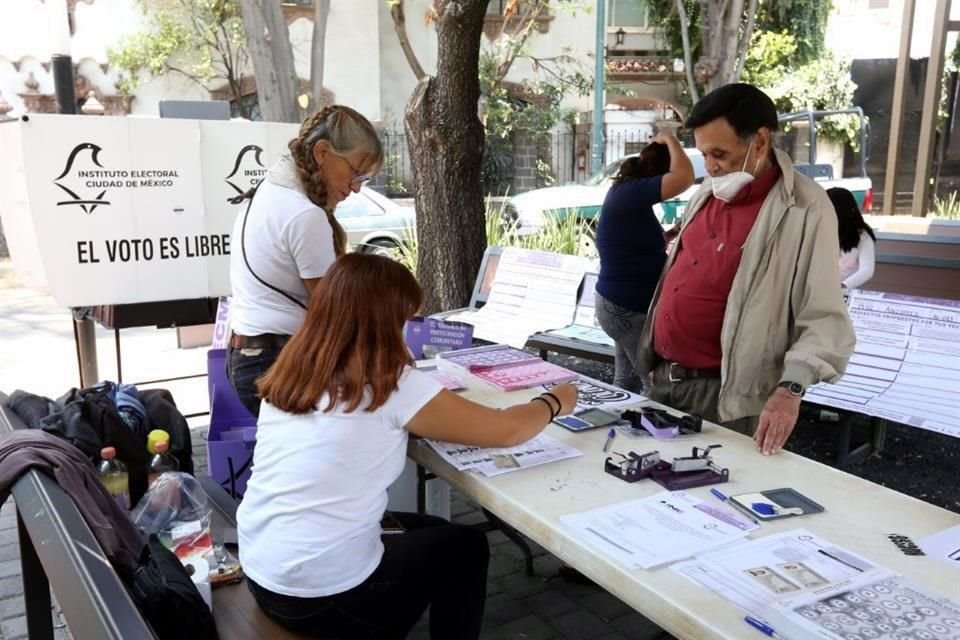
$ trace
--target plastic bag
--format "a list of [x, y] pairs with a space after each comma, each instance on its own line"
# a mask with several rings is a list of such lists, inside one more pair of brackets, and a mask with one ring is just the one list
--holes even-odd
[[132, 513], [133, 522], [147, 534], [156, 534], [161, 542], [183, 561], [196, 556], [206, 556], [214, 549], [210, 529], [211, 510], [208, 504], [207, 495], [196, 479], [187, 473], [167, 472], [159, 476], [137, 504]]

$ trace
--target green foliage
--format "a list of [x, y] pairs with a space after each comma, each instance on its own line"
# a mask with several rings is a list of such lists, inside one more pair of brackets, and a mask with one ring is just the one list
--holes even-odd
[[[536, 23], [530, 22], [514, 33], [505, 32], [480, 50], [479, 77], [484, 110], [483, 119], [486, 135], [486, 144], [481, 172], [485, 189], [489, 192], [502, 193], [513, 174], [513, 141], [516, 133], [537, 141], [562, 122], [572, 122], [576, 110], [560, 107], [563, 100], [568, 94], [589, 95], [593, 87], [593, 74], [568, 46], [560, 54], [547, 58], [533, 56], [529, 41]], [[538, 8], [575, 12], [583, 8], [582, 0], [537, 0], [526, 5], [536, 13]], [[517, 84], [507, 85], [504, 78], [514, 66], [521, 62], [529, 65], [534, 77]], [[553, 178], [548, 173], [541, 178], [547, 181]], [[544, 164], [538, 160], [538, 168], [542, 173]]]
[[[851, 79], [849, 61], [838, 58], [826, 51], [821, 58], [785, 75], [776, 86], [766, 88], [767, 92], [774, 101], [780, 113], [790, 113], [809, 109], [822, 110], [849, 108], [853, 103], [853, 95], [857, 86]], [[859, 147], [860, 119], [854, 113], [824, 117], [816, 122], [818, 134], [831, 141], [849, 144], [856, 151]]]
[[756, 31], [753, 36], [742, 75], [742, 80], [760, 87], [771, 87], [781, 82], [790, 67], [790, 60], [798, 48], [794, 37], [786, 32], [778, 32]]
[[211, 83], [220, 84], [225, 81], [237, 89], [247, 60], [246, 49], [246, 37], [238, 0], [137, 0], [150, 26], [141, 31], [126, 35], [108, 49], [108, 61], [124, 72], [119, 88], [126, 95], [131, 95], [142, 81], [170, 72], [176, 72], [206, 87]]
[[960, 199], [955, 191], [951, 191], [943, 198], [935, 196], [934, 201], [933, 210], [929, 213], [929, 217], [956, 220], [960, 220]]
[[789, 34], [793, 39], [795, 47], [787, 57], [786, 66], [800, 67], [816, 60], [823, 54], [825, 49], [824, 40], [828, 17], [832, 9], [832, 0], [768, 0], [759, 4], [756, 28], [761, 32]]

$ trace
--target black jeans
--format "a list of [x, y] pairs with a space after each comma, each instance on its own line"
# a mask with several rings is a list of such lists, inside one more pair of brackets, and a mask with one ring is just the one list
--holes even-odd
[[248, 580], [251, 591], [263, 611], [284, 627], [298, 633], [347, 640], [399, 640], [405, 637], [430, 605], [430, 637], [435, 640], [473, 640], [479, 637], [485, 601], [489, 550], [485, 534], [472, 527], [453, 524], [436, 517], [409, 513], [394, 513], [407, 532], [382, 536], [385, 548], [381, 563], [370, 577], [353, 589], [332, 596], [313, 598], [292, 597], [271, 592]]
[[269, 368], [276, 360], [281, 350], [280, 346], [271, 348], [243, 349], [236, 349], [232, 348], [228, 349], [227, 368], [228, 377], [243, 404], [253, 415], [258, 417], [261, 400], [258, 396], [255, 384], [256, 380], [263, 376]]

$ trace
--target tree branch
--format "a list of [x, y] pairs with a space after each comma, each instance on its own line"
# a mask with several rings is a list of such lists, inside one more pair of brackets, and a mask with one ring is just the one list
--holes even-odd
[[755, 26], [758, 0], [751, 0], [747, 12], [747, 22], [742, 39], [737, 49], [738, 61], [734, 75], [731, 79], [732, 82], [738, 82], [742, 74], [746, 60]]
[[[530, 7], [522, 19], [522, 28], [515, 40], [511, 45], [511, 49], [506, 59], [498, 65], [497, 76], [491, 86], [491, 91], [499, 86], [509, 72], [510, 69], [522, 50], [531, 34], [535, 25], [535, 18], [543, 9], [546, 5], [545, 0], [538, 0], [529, 6]], [[511, 17], [503, 15], [504, 20], [502, 24], [501, 36], [510, 18]]]
[[418, 81], [423, 80], [427, 75], [424, 71], [411, 45], [406, 31], [404, 10], [403, 5], [404, 0], [394, 0], [390, 9], [391, 15], [401, 48], [415, 76]]
[[675, 0], [675, 4], [679, 15], [684, 56], [684, 63], [689, 89], [693, 102], [697, 102], [700, 98], [698, 89], [694, 79], [693, 72], [692, 56], [690, 42], [688, 17], [682, 0]]
[[330, 0], [315, 0], [314, 24], [311, 47], [310, 84], [310, 108], [315, 111], [321, 107], [325, 57], [325, 38], [327, 21], [330, 5]]

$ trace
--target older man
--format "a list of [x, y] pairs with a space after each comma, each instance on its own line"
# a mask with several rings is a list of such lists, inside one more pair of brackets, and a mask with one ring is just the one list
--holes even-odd
[[687, 205], [682, 229], [656, 289], [638, 349], [638, 370], [654, 371], [651, 398], [752, 436], [764, 455], [778, 452], [794, 429], [805, 388], [819, 381], [835, 381], [842, 375], [856, 340], [842, 297], [838, 267], [838, 237], [836, 215], [823, 188], [794, 170], [788, 155], [772, 147], [772, 136], [778, 128], [777, 110], [770, 98], [751, 84], [728, 84], [708, 94], [695, 105], [687, 121], [710, 175]]

